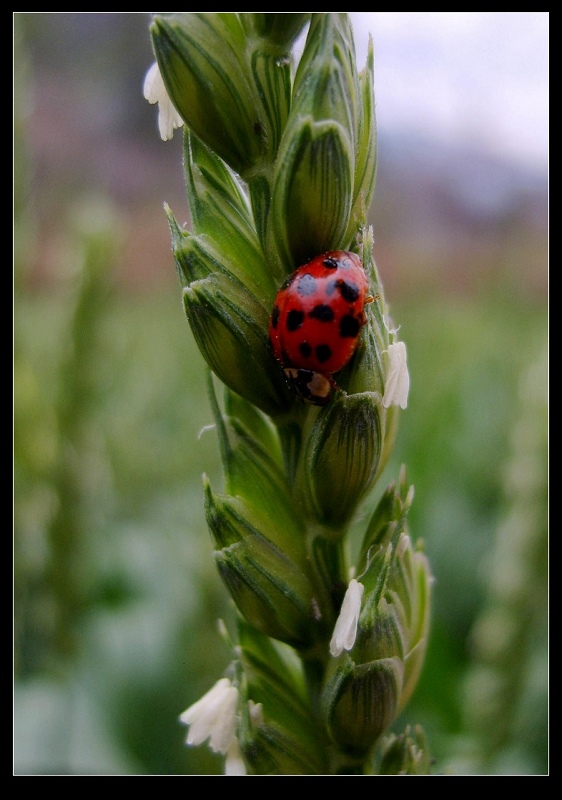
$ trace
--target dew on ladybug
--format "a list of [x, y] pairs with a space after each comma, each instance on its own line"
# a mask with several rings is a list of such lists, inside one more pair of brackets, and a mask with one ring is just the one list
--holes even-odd
[[338, 250], [324, 253], [307, 262], [289, 275], [277, 293], [269, 324], [269, 337], [273, 354], [283, 367], [285, 374], [298, 396], [314, 405], [324, 405], [329, 401], [335, 382], [332, 376], [348, 363], [356, 349], [362, 328], [366, 321], [364, 306], [374, 300], [369, 294], [367, 277], [359, 257], [351, 252]]

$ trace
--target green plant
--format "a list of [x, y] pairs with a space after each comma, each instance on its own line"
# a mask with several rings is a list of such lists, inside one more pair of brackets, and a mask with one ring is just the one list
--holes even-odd
[[[159, 129], [164, 140], [184, 125], [184, 166], [191, 230], [182, 228], [166, 208], [186, 315], [194, 337], [210, 371], [208, 384], [225, 476], [225, 490], [218, 493], [204, 477], [205, 507], [218, 571], [237, 609], [234, 631], [222, 630], [233, 657], [228, 671], [206, 695], [181, 714], [191, 745], [209, 740], [212, 749], [225, 754], [228, 774], [425, 774], [430, 769], [423, 730], [408, 726], [403, 734], [391, 733], [391, 725], [410, 699], [423, 665], [430, 619], [431, 572], [426, 557], [410, 538], [407, 519], [413, 496], [404, 470], [386, 489], [367, 523], [357, 555], [351, 552], [350, 531], [364, 500], [372, 493], [392, 452], [400, 407], [406, 408], [409, 383], [405, 347], [393, 326], [373, 256], [373, 236], [366, 220], [377, 177], [372, 43], [364, 70], [357, 71], [352, 28], [346, 13], [155, 13], [150, 27], [156, 62], [146, 75], [145, 97], [159, 104]], [[283, 367], [273, 356], [267, 334], [277, 291], [294, 269], [323, 253], [328, 257], [336, 251], [356, 253], [363, 264], [371, 293], [359, 344], [349, 362], [335, 375], [336, 387], [324, 404], [303, 402]], [[294, 46], [308, 24], [304, 48], [295, 70]], [[217, 397], [217, 383], [223, 385], [223, 398]]]

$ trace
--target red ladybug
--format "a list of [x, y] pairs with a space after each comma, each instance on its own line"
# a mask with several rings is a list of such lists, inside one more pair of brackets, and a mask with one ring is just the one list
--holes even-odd
[[355, 253], [344, 251], [330, 251], [316, 257], [300, 267], [289, 276], [278, 291], [270, 319], [269, 336], [273, 354], [283, 366], [285, 374], [301, 398], [314, 405], [326, 405], [335, 384], [332, 375], [346, 366], [357, 346], [361, 330], [366, 321], [364, 306], [374, 299], [368, 294], [368, 281], [361, 261]]

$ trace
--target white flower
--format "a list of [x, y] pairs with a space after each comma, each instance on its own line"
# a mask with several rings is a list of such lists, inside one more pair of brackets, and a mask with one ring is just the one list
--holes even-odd
[[227, 753], [232, 742], [235, 737], [236, 712], [238, 701], [238, 689], [226, 678], [222, 678], [198, 701], [185, 710], [180, 716], [180, 721], [189, 726], [186, 743], [190, 745], [197, 745], [209, 738], [209, 745], [214, 752]]
[[[230, 744], [226, 754], [225, 769], [225, 775], [247, 775], [246, 767], [237, 738], [234, 736]], [[252, 727], [257, 726], [264, 723], [263, 712], [263, 708], [261, 703], [256, 704], [250, 699], [248, 702], [249, 714]]]
[[146, 74], [143, 86], [143, 93], [146, 100], [152, 104], [158, 103], [158, 122], [160, 135], [163, 141], [171, 140], [174, 129], [181, 127], [184, 122], [177, 112], [168, 95], [160, 72], [156, 61], [150, 68]]
[[344, 649], [348, 651], [353, 647], [355, 641], [362, 597], [364, 590], [364, 586], [353, 578], [349, 583], [348, 588], [344, 597], [339, 616], [336, 622], [333, 635], [330, 644], [330, 652], [333, 657], [339, 656]]
[[410, 382], [407, 364], [407, 356], [405, 344], [401, 341], [389, 345], [387, 352], [389, 359], [389, 366], [385, 386], [385, 390], [383, 398], [383, 405], [386, 409], [391, 405], [398, 405], [405, 410], [407, 403]]
[[230, 745], [226, 754], [225, 769], [225, 776], [246, 775], [247, 773], [245, 763], [242, 757], [238, 741], [235, 736]]

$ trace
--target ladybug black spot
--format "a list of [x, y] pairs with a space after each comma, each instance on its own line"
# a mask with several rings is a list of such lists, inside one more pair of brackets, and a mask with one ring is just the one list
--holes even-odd
[[299, 351], [303, 357], [307, 358], [311, 355], [312, 349], [309, 343], [305, 341], [304, 341], [300, 343], [299, 347]]
[[359, 287], [356, 284], [344, 281], [344, 280], [337, 281], [337, 286], [342, 296], [346, 301], [351, 303], [356, 302], [360, 295]]
[[322, 322], [332, 322], [334, 318], [334, 312], [332, 308], [328, 305], [322, 304], [318, 304], [309, 312], [308, 317], [316, 319]]
[[290, 332], [297, 330], [302, 326], [304, 319], [304, 312], [294, 309], [288, 312], [286, 323], [287, 329]]
[[325, 362], [332, 356], [332, 351], [328, 344], [321, 344], [316, 347], [315, 350], [316, 357], [321, 364]]
[[303, 296], [309, 296], [313, 295], [316, 291], [316, 279], [312, 275], [308, 274], [304, 274], [300, 279], [296, 287], [299, 294]]
[[358, 336], [360, 329], [360, 324], [356, 318], [346, 314], [340, 321], [339, 331], [342, 338], [355, 338]]
[[276, 305], [275, 305], [272, 311], [271, 320], [271, 326], [275, 329], [277, 328], [280, 312], [280, 308]]

